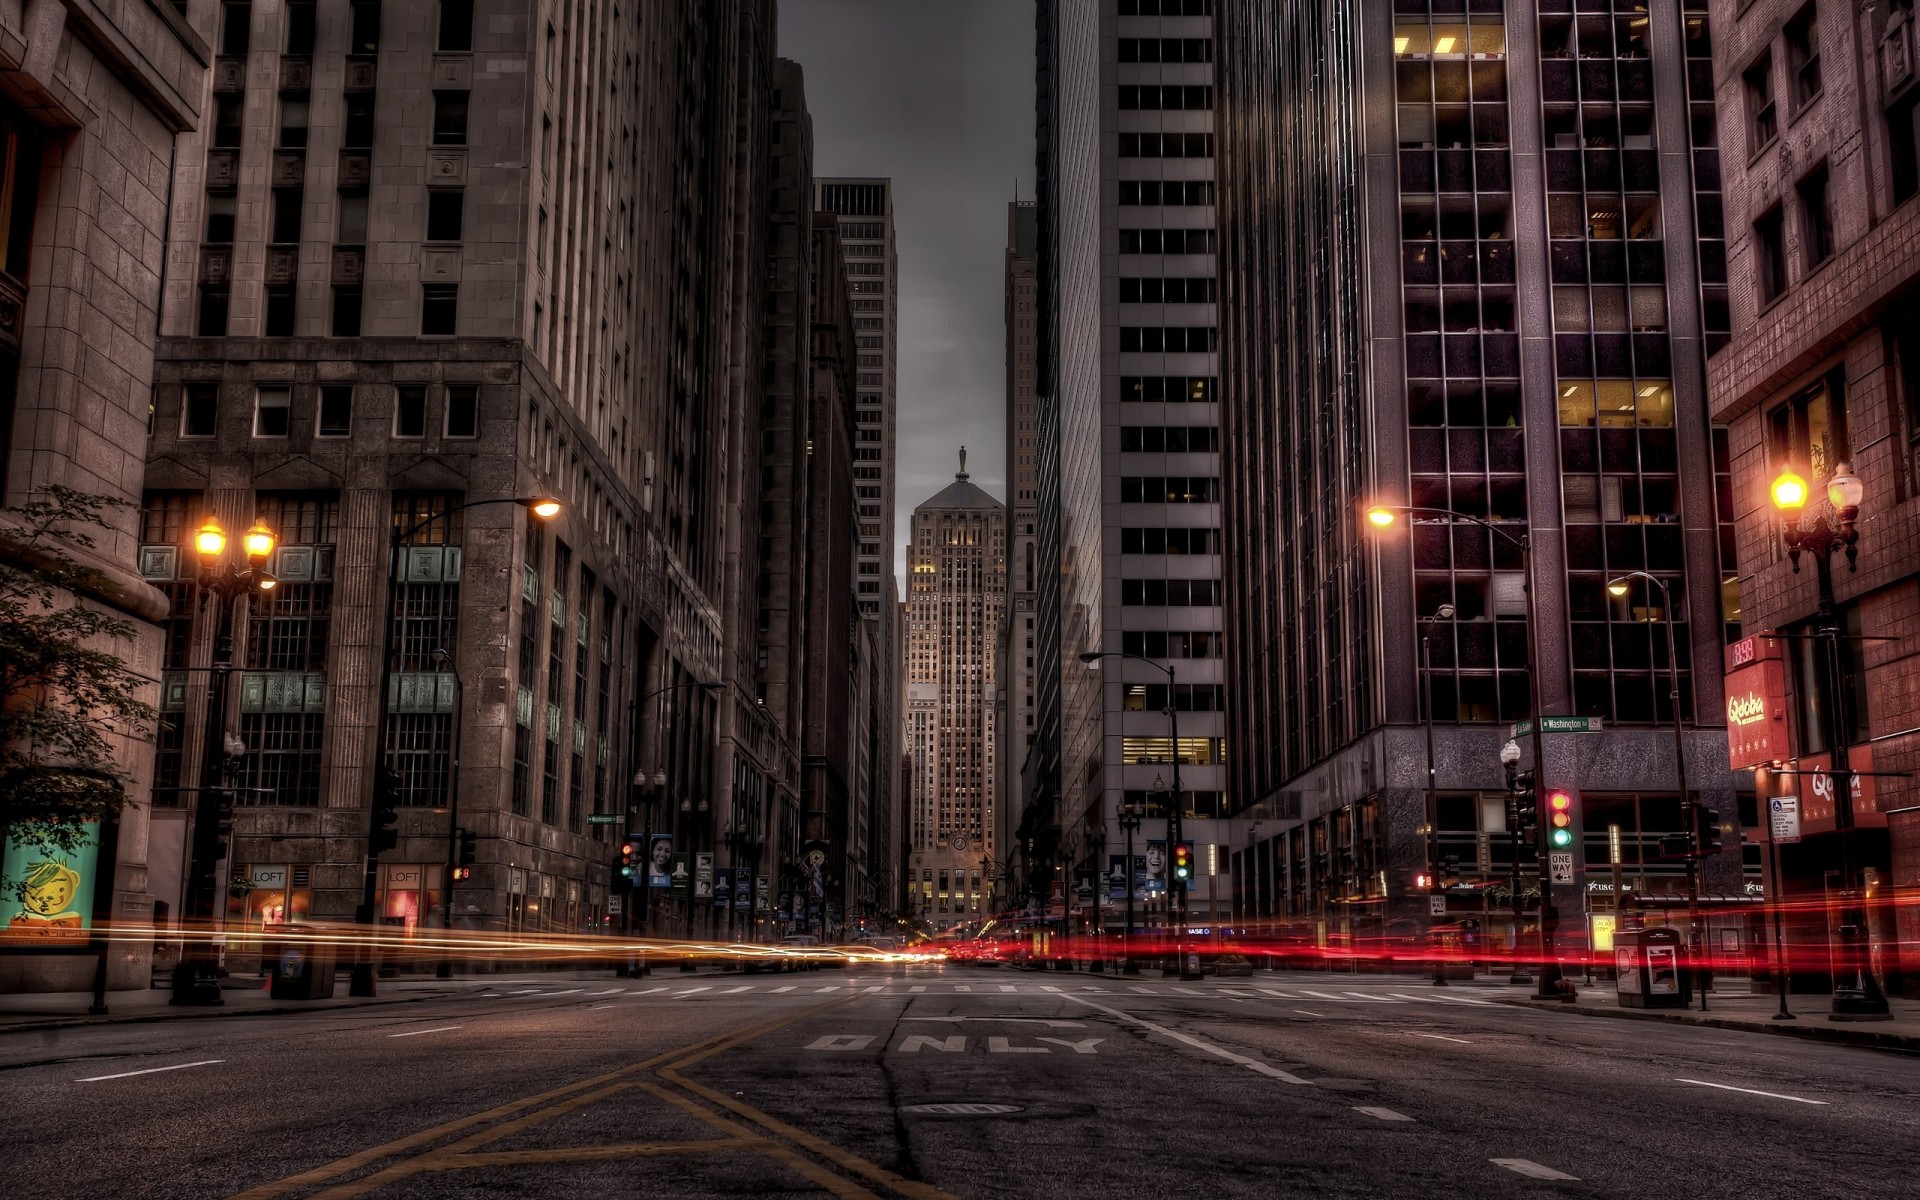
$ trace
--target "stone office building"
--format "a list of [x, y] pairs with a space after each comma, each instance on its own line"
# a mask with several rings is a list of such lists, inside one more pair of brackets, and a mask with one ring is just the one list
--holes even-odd
[[[629, 832], [670, 831], [683, 852], [761, 857], [787, 767], [757, 699], [739, 558], [757, 543], [739, 438], [756, 424], [773, 6], [640, 5], [618, 21], [601, 5], [259, 1], [201, 6], [214, 54], [203, 131], [183, 138], [173, 169], [169, 251], [140, 542], [149, 579], [173, 604], [163, 621], [164, 729], [154, 775], [155, 895], [178, 887], [188, 791], [197, 778], [211, 632], [192, 604], [191, 530], [210, 514], [232, 531], [261, 516], [279, 535], [279, 588], [242, 615], [230, 725], [245, 747], [232, 859], [232, 947], [280, 919], [347, 920], [359, 898], [374, 766], [390, 760], [405, 780], [399, 847], [380, 864], [378, 913], [410, 928], [443, 918], [451, 807], [480, 840], [475, 878], [450, 896], [461, 927], [572, 933], [613, 928], [607, 871], [623, 829], [587, 818], [622, 813]], [[739, 928], [734, 915], [673, 895], [632, 922], [662, 932]], [[551, 494], [566, 506], [551, 524], [502, 499]], [[421, 517], [446, 514], [414, 533], [389, 565], [387, 539]], [[685, 689], [638, 704], [657, 688], [707, 682], [721, 690]], [[392, 628], [378, 628], [389, 587], [398, 588]], [[378, 695], [383, 658], [396, 684]]]
[[[145, 431], [153, 377], [153, 331], [162, 293], [169, 176], [203, 118], [209, 42], [173, 5], [68, 5], [39, 1], [0, 8], [0, 371], [0, 503], [16, 505], [54, 485], [125, 502], [127, 507], [106, 511], [92, 550], [74, 548], [73, 556], [102, 575], [103, 586], [80, 599], [132, 624], [133, 637], [103, 645], [142, 677], [157, 677], [167, 599], [141, 578], [137, 546]], [[147, 739], [122, 737], [112, 747], [132, 801], [119, 818], [115, 854], [95, 872], [80, 867], [82, 904], [99, 887], [112, 887], [112, 919], [138, 926], [148, 920], [165, 886], [150, 882], [147, 796], [153, 748]], [[0, 990], [84, 990], [93, 978], [94, 956], [0, 955]], [[150, 984], [150, 948], [122, 942], [109, 960], [108, 986], [143, 989]], [[0, 532], [0, 554], [13, 563], [16, 543]]]
[[[1728, 278], [1720, 185], [1725, 160], [1711, 82], [1712, 20], [1704, 3], [1506, 5], [1221, 5], [1219, 36], [1223, 348], [1231, 791], [1240, 828], [1234, 872], [1237, 910], [1345, 935], [1425, 935], [1430, 853], [1460, 862], [1448, 913], [1490, 914], [1499, 940], [1513, 856], [1500, 751], [1514, 724], [1530, 717], [1529, 672], [1538, 680], [1544, 712], [1596, 719], [1604, 731], [1548, 737], [1545, 782], [1579, 794], [1585, 844], [1554, 893], [1568, 950], [1588, 946], [1584, 917], [1611, 911], [1607, 829], [1622, 830], [1625, 887], [1657, 908], [1684, 890], [1684, 865], [1659, 857], [1659, 838], [1688, 832], [1672, 751], [1666, 627], [1675, 635], [1690, 787], [1731, 826], [1737, 797], [1722, 725], [1721, 650], [1743, 624], [1738, 583], [1748, 550], [1731, 539], [1726, 431], [1711, 424], [1704, 387], [1707, 355], [1727, 340]], [[1739, 936], [1756, 868], [1732, 848], [1706, 862], [1704, 885]], [[1422, 718], [1436, 723], [1438, 850], [1428, 848]], [[1421, 507], [1384, 537], [1365, 536], [1362, 510], [1378, 502]], [[1530, 646], [1521, 538], [1530, 540], [1539, 656]], [[1521, 849], [1521, 889], [1539, 887], [1531, 850]]]

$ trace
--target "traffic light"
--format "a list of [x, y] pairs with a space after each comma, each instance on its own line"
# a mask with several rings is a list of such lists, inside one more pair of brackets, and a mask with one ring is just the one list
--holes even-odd
[[1696, 853], [1702, 857], [1718, 853], [1722, 848], [1722, 824], [1718, 811], [1697, 802], [1693, 809], [1695, 816], [1695, 839]]
[[1457, 855], [1447, 855], [1442, 860], [1439, 875], [1441, 886], [1450, 887], [1458, 885], [1461, 881], [1460, 860]]
[[1530, 830], [1538, 825], [1538, 799], [1535, 793], [1530, 790], [1524, 793], [1516, 795], [1514, 802], [1515, 827], [1519, 830]]
[[462, 828], [458, 832], [458, 862], [460, 866], [471, 867], [477, 860], [477, 836], [473, 831]]
[[1549, 792], [1547, 799], [1548, 841], [1552, 850], [1570, 850], [1578, 840], [1574, 795], [1569, 789], [1557, 788]]
[[373, 857], [397, 847], [398, 806], [404, 787], [404, 779], [398, 771], [388, 767], [380, 767], [376, 774], [373, 804], [370, 826], [368, 854]]
[[206, 843], [206, 857], [209, 862], [216, 862], [227, 857], [230, 849], [230, 840], [234, 826], [235, 793], [230, 788], [217, 789], [215, 820], [211, 827]]
[[1172, 857], [1173, 879], [1184, 884], [1193, 878], [1193, 851], [1190, 843], [1180, 842], [1175, 844]]
[[632, 841], [627, 841], [621, 845], [619, 859], [612, 876], [614, 889], [621, 891], [631, 891], [636, 885], [636, 877], [638, 869], [638, 844]]

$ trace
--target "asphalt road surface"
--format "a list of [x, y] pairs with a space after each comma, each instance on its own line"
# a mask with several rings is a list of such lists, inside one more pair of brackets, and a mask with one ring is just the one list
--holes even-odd
[[304, 1014], [87, 1027], [0, 1036], [0, 1094], [11, 1124], [0, 1161], [0, 1195], [19, 1197], [619, 1197], [630, 1196], [1043, 1197], [1226, 1196], [1399, 1197], [1914, 1197], [1920, 1151], [1920, 1062], [1911, 1056], [1700, 1027], [1573, 1017], [1498, 1004], [1499, 989], [1369, 977], [1278, 973], [1184, 985], [1158, 978], [919, 967], [695, 978], [481, 981], [442, 1001]]

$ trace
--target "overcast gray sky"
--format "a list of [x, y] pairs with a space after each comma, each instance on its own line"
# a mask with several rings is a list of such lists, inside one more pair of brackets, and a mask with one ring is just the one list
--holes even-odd
[[802, 64], [815, 139], [815, 174], [822, 176], [890, 176], [895, 182], [895, 217], [900, 274], [897, 533], [904, 540], [913, 508], [953, 479], [958, 446], [965, 445], [973, 481], [1005, 500], [1003, 273], [1007, 201], [1033, 197], [1033, 0], [780, 0], [779, 53]]

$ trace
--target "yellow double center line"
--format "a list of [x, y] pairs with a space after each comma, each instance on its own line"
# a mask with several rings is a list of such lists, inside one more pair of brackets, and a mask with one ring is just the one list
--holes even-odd
[[[807, 1157], [808, 1153], [910, 1200], [957, 1200], [942, 1190], [906, 1178], [681, 1075], [680, 1071], [772, 1032], [848, 1002], [846, 997], [714, 1036], [603, 1074], [529, 1096], [380, 1145], [236, 1195], [232, 1200], [271, 1200], [316, 1188], [390, 1159], [400, 1159], [384, 1168], [315, 1193], [312, 1200], [347, 1200], [425, 1172], [689, 1154], [747, 1151], [767, 1156], [844, 1200], [880, 1200], [879, 1194]], [[705, 1140], [490, 1152], [481, 1147], [598, 1102], [637, 1088], [714, 1127], [726, 1136]], [[762, 1133], [641, 1076], [653, 1071], [659, 1080], [758, 1126]]]

